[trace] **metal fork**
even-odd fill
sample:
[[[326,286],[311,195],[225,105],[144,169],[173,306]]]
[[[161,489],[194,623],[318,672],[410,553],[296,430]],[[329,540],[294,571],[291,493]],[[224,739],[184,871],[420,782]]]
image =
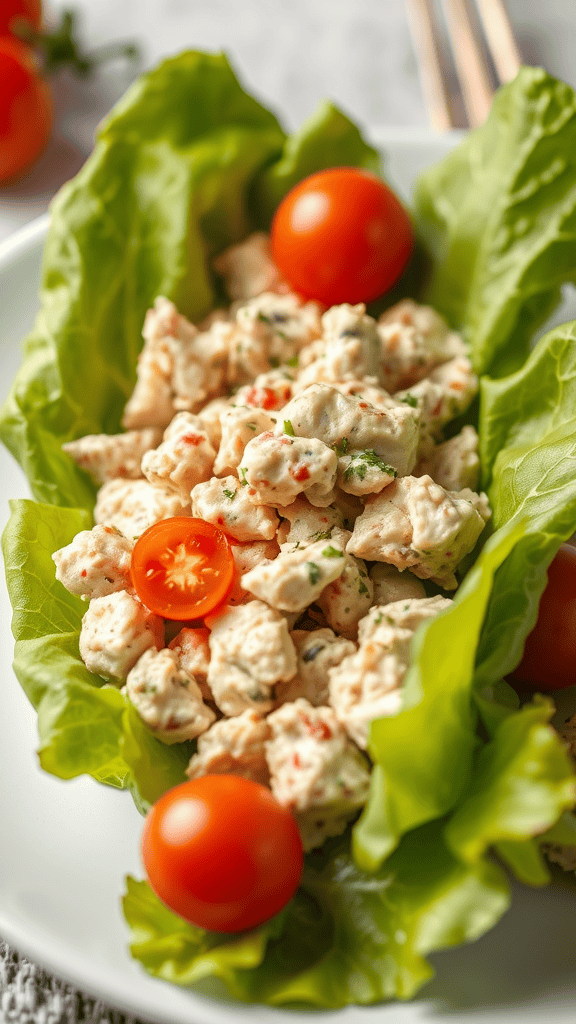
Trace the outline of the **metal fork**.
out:
[[[466,0],[441,0],[466,116],[470,127],[475,127],[483,123],[490,109],[495,91],[492,82],[492,75],[485,58],[484,49],[471,16]],[[423,91],[432,126],[442,133],[454,127],[456,122],[447,84],[442,36],[433,0],[405,0],[411,34],[419,65]],[[514,78],[522,62],[507,13],[501,0],[476,0],[476,12],[482,28],[486,47],[491,57],[496,75],[502,85]]]

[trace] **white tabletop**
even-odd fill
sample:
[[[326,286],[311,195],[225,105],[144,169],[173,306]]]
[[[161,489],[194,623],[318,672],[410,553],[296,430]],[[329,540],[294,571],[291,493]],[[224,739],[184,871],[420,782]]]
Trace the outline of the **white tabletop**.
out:
[[[144,69],[185,47],[226,50],[245,85],[276,112],[288,129],[296,128],[324,97],[333,99],[361,124],[426,127],[428,122],[402,0],[241,0],[97,0],[47,0],[45,7],[53,18],[62,6],[74,6],[81,14],[81,34],[88,48],[123,38],[139,41]],[[96,126],[128,85],[127,71],[115,63],[85,83],[64,72],[52,80],[55,99],[55,131],[47,151],[25,179],[16,185],[0,189],[0,240],[42,212],[59,186],[79,168],[92,146]],[[572,0],[556,0],[553,5],[540,0],[508,0],[507,6],[525,62],[540,65],[576,86],[576,3]]]

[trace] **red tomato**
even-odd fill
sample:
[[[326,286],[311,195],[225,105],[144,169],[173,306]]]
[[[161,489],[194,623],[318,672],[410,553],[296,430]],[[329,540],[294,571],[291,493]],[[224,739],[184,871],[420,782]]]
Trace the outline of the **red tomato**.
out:
[[[27,22],[36,32],[40,29],[42,18],[41,0],[1,0],[0,7],[0,36],[6,35],[13,32],[16,23],[21,20]]]
[[[143,861],[151,887],[160,899],[179,916],[197,926],[219,932],[235,932],[255,927],[275,915],[291,899],[299,885],[303,862],[302,845],[295,820],[291,812],[281,807],[266,787],[234,775],[208,775],[184,783],[170,790],[159,799],[147,815],[142,838]]]
[[[40,155],[50,136],[52,121],[50,94],[47,84],[40,75],[40,67],[34,51],[14,37],[4,36],[0,38],[0,183],[21,174]]]
[[[308,298],[315,299],[329,306],[334,304],[368,302],[388,291],[401,275],[409,259],[413,244],[412,228],[408,215],[393,192],[374,174],[353,168],[334,168],[311,175],[295,187],[279,205],[272,224],[271,241],[273,257],[281,272],[296,291]]]
[[[519,691],[549,692],[576,684],[576,550],[573,546],[565,544],[561,548],[548,569],[548,582],[541,598],[536,626],[527,638],[522,661],[509,680]]]
[[[228,539],[220,529],[200,519],[184,517],[174,517],[156,523],[143,533],[136,543],[132,553],[131,566],[132,583],[139,598],[150,610],[166,618],[182,621],[201,618],[222,602],[231,588],[234,572],[234,560]]]

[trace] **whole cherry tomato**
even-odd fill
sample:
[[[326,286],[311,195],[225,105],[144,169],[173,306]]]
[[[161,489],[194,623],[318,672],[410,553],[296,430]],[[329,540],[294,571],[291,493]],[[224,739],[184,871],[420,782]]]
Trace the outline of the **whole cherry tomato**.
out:
[[[168,791],[154,805],[146,818],[142,839],[142,856],[150,885],[159,898],[178,915],[196,926],[222,932],[235,932],[255,927],[275,915],[291,899],[299,885],[303,862],[302,846],[296,822],[291,812],[281,807],[266,787],[235,775],[208,775],[184,783]]]
[[[36,32],[40,29],[42,18],[41,0],[1,0],[0,7],[0,36],[14,33],[14,29],[18,27],[18,23],[24,22]]]
[[[318,300],[328,306],[336,304],[368,302],[387,292],[401,275],[409,259],[413,245],[413,235],[409,217],[398,199],[380,178],[366,171],[345,167],[326,170],[308,177],[293,189],[279,205],[272,223],[271,244],[273,257],[280,270],[294,289],[305,297]]]
[[[559,550],[548,570],[548,582],[540,601],[537,623],[526,640],[522,661],[508,680],[520,691],[549,692],[576,684],[576,548],[565,543]]]
[[[223,602],[232,585],[235,563],[228,539],[220,529],[200,519],[184,517],[174,517],[156,523],[143,533],[134,546],[131,562],[132,583],[139,598],[154,613],[170,619],[184,621],[203,617]]]
[[[49,139],[52,123],[52,113],[50,93],[47,83],[41,76],[41,68],[35,53],[32,49],[14,37],[3,35],[0,39],[0,182],[13,178],[25,170],[41,153]]]

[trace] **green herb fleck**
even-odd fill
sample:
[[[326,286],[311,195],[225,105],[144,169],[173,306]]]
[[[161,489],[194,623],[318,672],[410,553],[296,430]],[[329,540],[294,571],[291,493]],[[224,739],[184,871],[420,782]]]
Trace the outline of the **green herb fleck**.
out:
[[[357,475],[361,481],[365,478],[368,466],[373,466],[387,475],[396,478],[398,472],[386,463],[372,448],[353,454],[351,463],[344,472],[344,480],[348,481],[352,476]]]
[[[357,583],[358,590],[361,595],[370,596],[368,588],[360,576]]]
[[[320,567],[315,563],[311,562],[307,562],[306,565],[310,582],[313,585],[317,584],[321,577],[322,573]]]
[[[253,431],[256,431],[257,427],[257,425],[256,424],[252,422],[248,422],[246,425],[247,427]]]
[[[415,408],[418,406],[418,400],[415,396],[411,394],[407,394],[400,400],[405,404],[409,405],[410,407]]]
[[[287,365],[294,368],[298,366],[298,355],[293,356],[293,357],[286,361],[286,365]]]
[[[290,420],[284,420],[284,433],[290,436],[294,437],[295,433],[292,424]]]
[[[268,325],[271,325],[271,321],[269,317],[265,314],[263,312],[259,312],[257,315],[257,320]]]
[[[237,492],[224,488],[223,490],[223,494],[230,500],[234,500]]]
[[[278,368],[280,365],[280,361],[278,357],[270,357],[269,360],[270,367],[274,369]]]
[[[246,474],[247,470],[246,467],[239,467],[239,481],[242,486],[247,486],[248,482],[246,478]]]
[[[375,624],[379,624],[383,621],[383,616],[381,612],[379,612],[374,618],[374,622]]]
[[[345,454],[349,447],[349,442],[348,438],[344,437],[333,445],[333,449],[339,458]]]
[[[344,472],[344,481],[348,481],[354,475],[358,476],[360,480],[364,480],[368,467],[363,463],[355,464],[351,463]]]
[[[325,531],[319,531],[312,536],[312,541],[316,541],[330,539],[332,534],[332,530],[331,528]]]
[[[333,546],[330,545],[323,549],[321,553],[324,557],[333,558],[339,557],[343,557],[343,552]]]

